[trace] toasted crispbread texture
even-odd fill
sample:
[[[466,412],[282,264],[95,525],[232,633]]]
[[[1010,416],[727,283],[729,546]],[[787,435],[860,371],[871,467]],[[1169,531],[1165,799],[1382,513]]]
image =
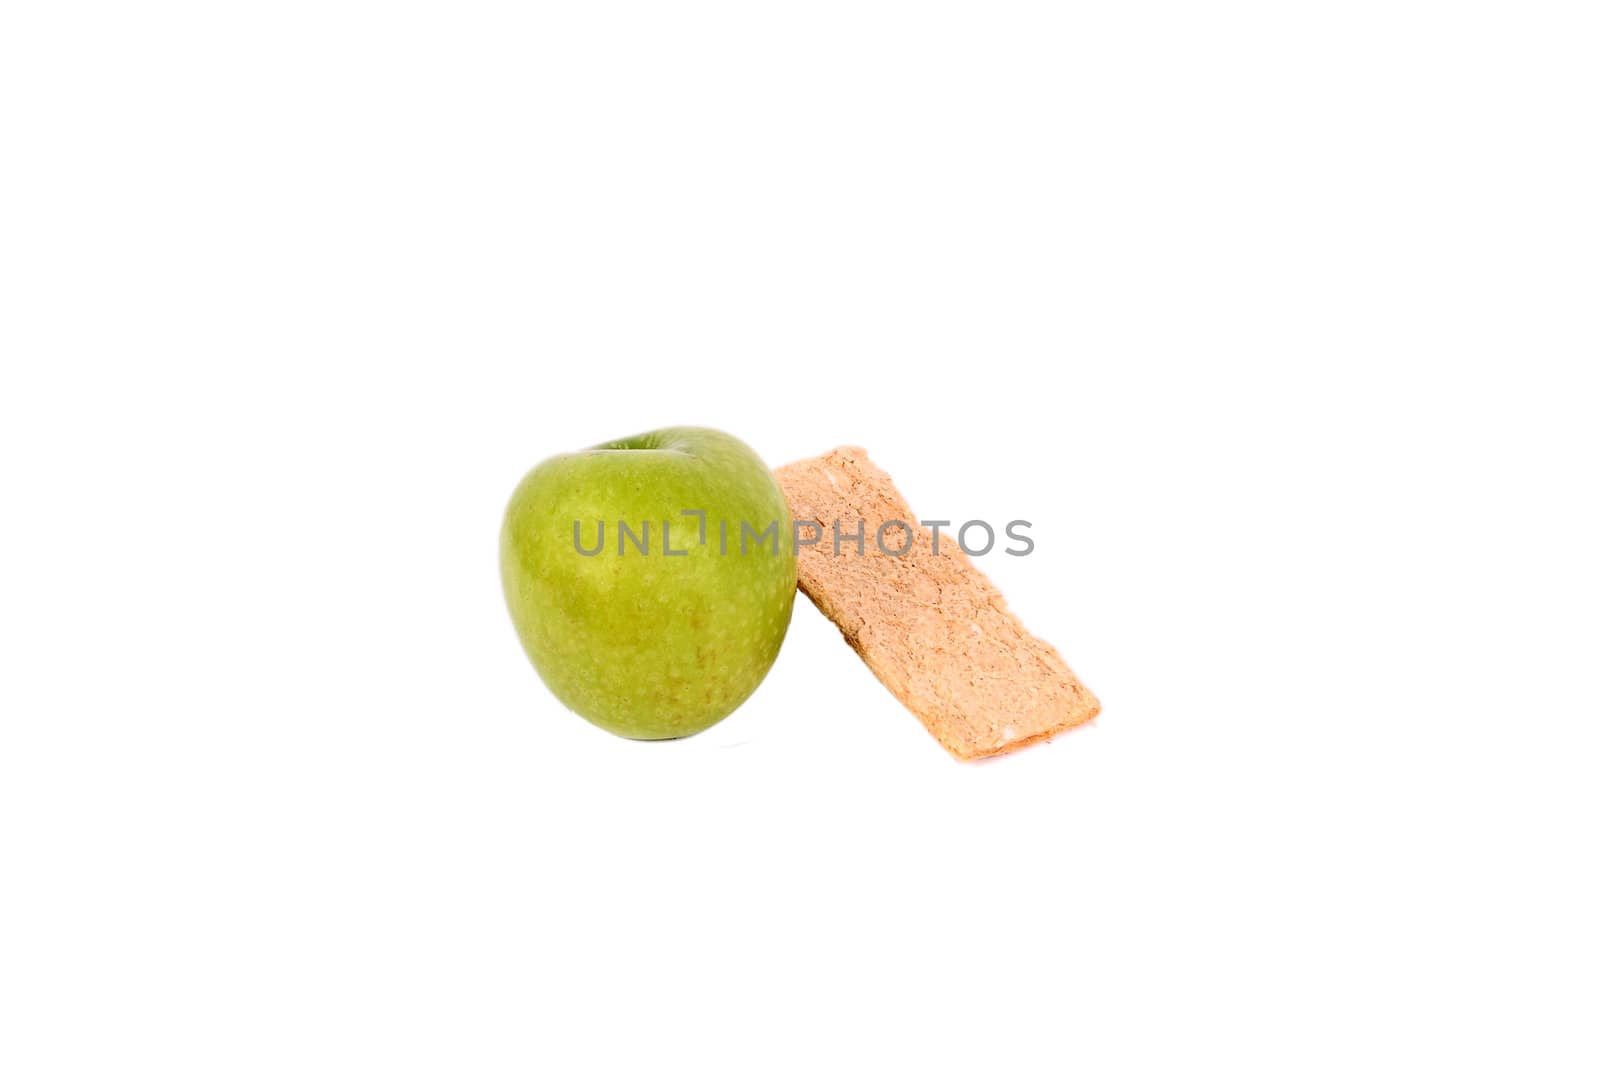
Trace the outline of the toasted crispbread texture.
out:
[[[1101,706],[1051,646],[1029,633],[1007,609],[1000,593],[960,550],[953,528],[942,529],[936,556],[930,529],[921,526],[889,478],[860,448],[844,447],[775,471],[796,522],[816,522],[822,530],[820,542],[798,548],[799,587],[838,628],[872,671],[950,753],[961,759],[983,758],[1018,749],[1094,718]],[[874,533],[888,520],[904,521],[914,533],[912,547],[899,557],[878,550]],[[890,526],[883,543],[892,553],[905,547],[905,530]],[[866,543],[860,555],[851,540],[863,522]],[[834,554],[834,522],[840,529],[840,553]],[[803,539],[815,532],[802,527]]]

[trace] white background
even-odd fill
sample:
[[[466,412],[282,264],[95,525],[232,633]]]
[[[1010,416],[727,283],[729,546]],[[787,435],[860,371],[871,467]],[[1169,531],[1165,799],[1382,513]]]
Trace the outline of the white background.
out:
[[[9,4],[0,18],[0,465],[0,1062],[40,1064],[1119,1063],[1595,1063],[1597,1037],[1596,421],[1599,39],[1589,4],[359,4]],[[985,563],[1021,618],[1060,649],[1106,706],[1098,723],[1002,761],[962,766],[941,751],[803,599],[770,679],[728,722],[686,742],[644,746],[607,736],[559,707],[522,657],[501,603],[495,551],[501,507],[524,470],[548,454],[675,422],[729,429],[777,465],[847,442],[866,446],[924,517],[1031,519],[1038,551]]]

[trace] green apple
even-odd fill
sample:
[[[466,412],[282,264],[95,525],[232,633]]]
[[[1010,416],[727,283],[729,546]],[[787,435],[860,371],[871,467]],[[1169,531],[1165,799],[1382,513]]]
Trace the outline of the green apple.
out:
[[[616,734],[635,739],[665,739],[692,735],[722,720],[753,693],[776,658],[790,621],[796,585],[793,530],[785,499],[769,469],[749,446],[727,434],[710,429],[681,427],[659,430],[552,457],[531,470],[516,488],[505,513],[500,544],[502,583],[514,625],[529,658],[554,695],[579,715]]]

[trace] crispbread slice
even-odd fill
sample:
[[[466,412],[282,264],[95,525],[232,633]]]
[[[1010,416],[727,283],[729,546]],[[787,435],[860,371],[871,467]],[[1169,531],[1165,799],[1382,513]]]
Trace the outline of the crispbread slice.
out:
[[[978,759],[1014,750],[1093,719],[1100,703],[1076,677],[1053,647],[1029,633],[1007,609],[1000,593],[959,548],[955,536],[944,530],[935,556],[930,529],[921,526],[887,474],[871,462],[862,448],[844,447],[775,471],[796,523],[813,522],[822,530],[820,541],[798,548],[799,589],[832,621],[873,672],[947,750],[960,759]],[[910,549],[897,556],[880,550],[874,538],[882,523],[904,522],[914,536]],[[891,525],[884,533],[884,544],[892,553],[905,548],[905,530]],[[863,527],[866,535],[859,555],[853,536]],[[834,553],[834,522],[840,530],[840,552]]]

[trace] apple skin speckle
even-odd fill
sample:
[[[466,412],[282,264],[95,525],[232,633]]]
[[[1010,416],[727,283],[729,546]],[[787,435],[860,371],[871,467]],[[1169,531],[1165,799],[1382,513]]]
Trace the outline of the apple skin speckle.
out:
[[[772,665],[788,629],[797,584],[792,525],[783,494],[767,465],[744,443],[718,430],[685,427],[664,429],[553,457],[526,474],[508,503],[499,540],[502,583],[513,624],[529,659],[554,695],[579,715],[616,734],[635,739],[671,739],[696,734],[726,717],[754,692]],[[740,552],[739,529],[763,532],[776,521],[778,549],[773,554],[771,537]],[[647,551],[620,537],[619,520],[637,537],[647,528]],[[706,544],[700,544],[700,517],[685,510],[705,511]],[[727,522],[728,551],[722,552],[718,530]],[[603,522],[604,540],[600,552],[592,552]],[[671,556],[662,551],[669,523]],[[576,521],[584,553],[573,544]]]

